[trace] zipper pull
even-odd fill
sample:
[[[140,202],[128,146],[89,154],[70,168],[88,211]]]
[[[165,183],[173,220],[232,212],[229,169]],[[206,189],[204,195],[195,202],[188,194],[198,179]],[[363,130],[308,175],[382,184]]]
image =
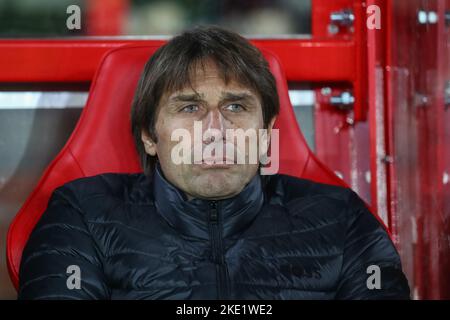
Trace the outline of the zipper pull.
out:
[[[216,201],[212,201],[210,204],[210,221],[214,223],[216,223],[218,220],[217,205]]]

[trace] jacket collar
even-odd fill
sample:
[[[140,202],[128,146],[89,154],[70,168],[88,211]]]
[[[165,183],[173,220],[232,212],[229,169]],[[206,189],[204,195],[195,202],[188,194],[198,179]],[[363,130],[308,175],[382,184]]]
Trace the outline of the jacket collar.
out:
[[[209,238],[209,230],[211,210],[211,204],[215,201],[218,214],[218,222],[222,229],[222,233],[225,238],[245,229],[256,216],[263,206],[264,200],[264,195],[261,178],[259,174],[255,175],[239,194],[231,198],[220,200],[215,200],[193,199],[188,201],[184,193],[179,189],[173,185],[165,178],[159,165],[157,165],[153,177],[153,192],[156,209],[170,225],[186,235],[205,239]]]

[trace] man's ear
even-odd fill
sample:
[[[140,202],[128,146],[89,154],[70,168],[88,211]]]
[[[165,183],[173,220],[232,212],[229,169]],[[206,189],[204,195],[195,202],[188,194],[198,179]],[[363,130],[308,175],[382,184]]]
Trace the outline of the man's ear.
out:
[[[156,154],[156,146],[155,142],[151,139],[147,131],[143,129],[141,131],[141,139],[144,145],[144,146],[146,153],[150,155],[151,156],[155,156]]]

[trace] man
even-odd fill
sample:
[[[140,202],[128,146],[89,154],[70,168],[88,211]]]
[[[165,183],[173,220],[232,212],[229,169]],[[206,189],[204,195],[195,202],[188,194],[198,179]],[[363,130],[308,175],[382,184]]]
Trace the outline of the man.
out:
[[[354,192],[347,189],[282,175],[261,175],[262,161],[250,161],[256,143],[258,160],[264,159],[266,148],[279,107],[275,81],[261,53],[247,41],[238,35],[215,27],[203,27],[186,32],[174,38],[156,52],[148,62],[139,82],[132,108],[132,130],[144,170],[144,174],[106,174],[75,180],[55,190],[49,202],[47,209],[31,235],[22,257],[19,298],[24,299],[336,299],[409,299],[409,287],[401,269],[400,259],[387,233]],[[247,136],[239,143],[227,134],[233,132],[266,132],[256,141]],[[200,132],[200,142],[194,138]]]

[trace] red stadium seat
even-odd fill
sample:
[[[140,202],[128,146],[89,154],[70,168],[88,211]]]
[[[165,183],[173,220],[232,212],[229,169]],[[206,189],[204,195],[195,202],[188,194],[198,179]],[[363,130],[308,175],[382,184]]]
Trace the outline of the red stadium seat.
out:
[[[55,188],[73,179],[109,172],[142,172],[132,137],[130,127],[130,108],[137,82],[145,63],[158,47],[147,45],[133,45],[122,47],[109,51],[104,57],[92,82],[89,98],[75,129],[64,147],[48,167],[39,182],[18,213],[9,228],[7,242],[7,259],[10,276],[17,289],[19,276],[18,272],[23,249],[31,231],[46,208],[50,195]],[[299,128],[289,99],[287,85],[284,72],[276,56],[266,50],[262,50],[276,79],[280,98],[281,112],[274,126],[280,129],[280,172],[324,183],[346,186],[344,182],[318,160],[310,150]]]

